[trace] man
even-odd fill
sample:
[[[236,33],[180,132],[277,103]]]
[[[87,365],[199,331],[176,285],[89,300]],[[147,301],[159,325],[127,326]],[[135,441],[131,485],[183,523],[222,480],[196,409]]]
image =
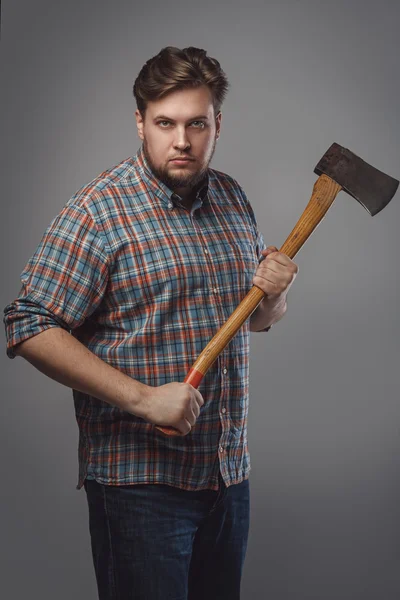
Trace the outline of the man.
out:
[[[167,47],[145,64],[134,83],[138,135],[143,143],[137,154],[106,171],[76,193],[49,226],[21,276],[22,288],[18,298],[4,309],[8,356],[22,356],[46,375],[72,388],[79,431],[79,488],[86,487],[93,558],[100,599],[238,599],[249,526],[249,458],[247,440],[249,331],[267,331],[286,312],[286,296],[299,268],[275,247],[266,249],[251,206],[236,179],[209,167],[221,129],[221,107],[229,84],[218,62],[201,49]],[[194,360],[255,283],[266,293],[265,299],[213,364],[198,389],[182,382]],[[153,425],[174,426],[183,435],[168,438]]]

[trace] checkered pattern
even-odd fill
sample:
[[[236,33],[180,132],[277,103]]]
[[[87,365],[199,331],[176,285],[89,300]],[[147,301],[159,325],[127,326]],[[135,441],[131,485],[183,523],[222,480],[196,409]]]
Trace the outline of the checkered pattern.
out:
[[[149,386],[158,386],[175,381],[182,381],[200,353],[249,291],[265,244],[249,202],[236,180],[210,167],[197,190],[197,197],[190,211],[181,204],[181,199],[152,174],[141,147],[136,154],[104,172],[74,195],[50,224],[36,250],[21,274],[22,287],[16,300],[4,309],[8,357],[14,358],[13,346],[51,327],[61,327],[69,331],[95,354],[110,365]],[[247,424],[249,388],[249,323],[248,319],[204,377],[198,389],[206,400],[195,426],[187,436],[168,438],[142,419],[89,395],[73,390],[76,417],[79,428],[79,475],[77,489],[81,489],[85,477],[90,476],[105,484],[164,483],[188,490],[217,489],[219,470],[228,486],[248,478],[250,466],[247,438]]]

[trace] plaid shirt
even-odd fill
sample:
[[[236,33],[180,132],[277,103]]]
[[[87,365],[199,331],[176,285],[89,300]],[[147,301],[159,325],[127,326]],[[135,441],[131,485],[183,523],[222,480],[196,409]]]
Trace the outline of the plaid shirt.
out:
[[[47,228],[38,247],[21,274],[22,286],[18,298],[4,309],[8,357],[14,358],[13,346],[51,327],[62,327],[108,364],[147,385],[156,386],[183,380],[200,353],[236,308],[250,289],[265,244],[249,202],[239,184],[230,176],[210,168],[198,188],[196,199],[190,211],[180,203],[181,199],[152,174],[140,147],[136,155],[105,171],[73,196]],[[79,475],[77,489],[82,487],[85,477],[94,478],[104,484],[164,483],[187,490],[218,489],[218,472],[228,486],[248,478],[250,463],[247,439],[247,425],[249,390],[249,342],[250,322],[249,318],[210,368],[198,387],[205,401],[195,425],[187,436],[167,437],[144,420],[87,394],[73,390],[76,417],[79,429]]]

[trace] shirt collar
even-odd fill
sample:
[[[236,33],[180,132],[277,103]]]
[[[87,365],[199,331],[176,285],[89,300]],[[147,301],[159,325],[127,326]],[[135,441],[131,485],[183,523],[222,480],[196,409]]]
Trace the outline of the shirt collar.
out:
[[[150,187],[153,192],[167,205],[170,203],[181,199],[179,195],[174,192],[159,179],[153,173],[144,155],[143,146],[142,144],[134,157],[135,166],[142,177]],[[208,198],[209,178],[208,169],[204,177],[196,186],[196,198],[204,204]]]

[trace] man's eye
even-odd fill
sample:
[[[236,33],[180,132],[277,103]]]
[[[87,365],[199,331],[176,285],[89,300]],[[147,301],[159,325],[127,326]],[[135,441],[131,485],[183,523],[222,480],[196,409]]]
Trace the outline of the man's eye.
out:
[[[196,128],[203,129],[205,126],[205,122],[198,120],[200,121],[194,121],[190,124]],[[160,128],[165,128],[171,125],[171,122],[166,120],[161,120],[163,121],[158,121],[157,124],[162,127]]]

